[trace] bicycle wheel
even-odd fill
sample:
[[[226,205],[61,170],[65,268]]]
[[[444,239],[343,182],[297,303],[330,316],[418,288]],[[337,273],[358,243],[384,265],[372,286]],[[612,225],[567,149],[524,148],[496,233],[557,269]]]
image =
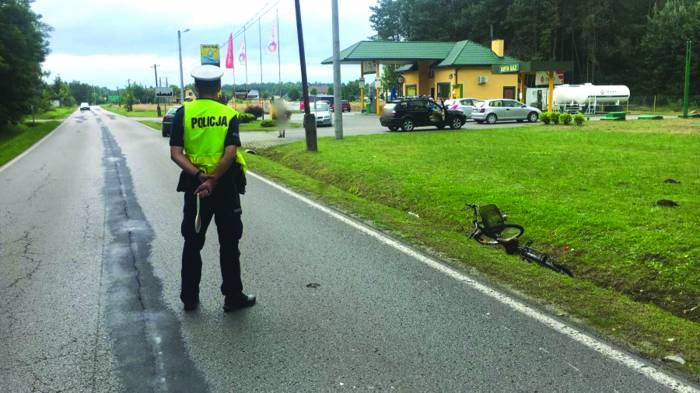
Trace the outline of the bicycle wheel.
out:
[[[521,237],[524,233],[524,229],[522,226],[515,224],[504,224],[503,230],[499,232],[498,238],[503,241],[506,241]]]
[[[480,231],[478,231],[471,237],[481,244],[486,245],[499,245],[498,241],[494,238],[487,236],[484,232]]]

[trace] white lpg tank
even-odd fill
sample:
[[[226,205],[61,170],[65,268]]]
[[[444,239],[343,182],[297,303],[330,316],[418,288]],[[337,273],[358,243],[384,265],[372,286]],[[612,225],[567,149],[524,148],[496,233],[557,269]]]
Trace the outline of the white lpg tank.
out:
[[[553,95],[554,106],[565,105],[578,105],[582,106],[594,103],[598,105],[605,104],[610,104],[621,105],[628,102],[630,95],[630,91],[628,87],[624,85],[595,85],[588,83],[581,85],[570,85],[566,84],[555,87]]]

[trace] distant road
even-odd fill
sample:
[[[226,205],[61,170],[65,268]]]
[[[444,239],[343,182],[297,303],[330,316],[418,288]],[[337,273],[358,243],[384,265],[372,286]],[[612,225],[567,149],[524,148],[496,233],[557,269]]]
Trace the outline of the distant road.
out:
[[[179,299],[182,195],[175,192],[178,170],[169,158],[167,140],[137,122],[96,109],[90,113],[75,113],[38,147],[9,167],[0,169],[0,377],[4,392],[227,392],[386,391],[415,392],[642,392],[699,391],[641,360],[511,298],[358,223],[251,174],[244,201],[242,259],[245,290],[258,295],[258,306],[237,313],[223,314],[216,232],[211,228],[203,253],[204,263],[200,311],[184,314]],[[241,136],[246,143],[252,135],[247,132]]]

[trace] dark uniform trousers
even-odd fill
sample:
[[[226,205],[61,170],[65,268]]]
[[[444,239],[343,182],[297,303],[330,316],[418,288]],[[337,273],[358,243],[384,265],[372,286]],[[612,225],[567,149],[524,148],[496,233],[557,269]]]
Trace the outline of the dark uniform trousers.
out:
[[[221,291],[224,296],[239,295],[242,291],[239,243],[243,230],[240,205],[235,202],[239,200],[237,189],[229,182],[223,181],[216,187],[211,195],[200,200],[200,208],[201,228],[199,233],[195,232],[196,202],[196,196],[193,189],[184,192],[184,199],[183,220],[181,226],[181,232],[184,238],[184,245],[181,274],[182,282],[180,298],[184,302],[190,302],[198,299],[202,265],[200,252],[204,245],[206,231],[212,219],[215,220],[219,240],[220,264],[222,279]]]

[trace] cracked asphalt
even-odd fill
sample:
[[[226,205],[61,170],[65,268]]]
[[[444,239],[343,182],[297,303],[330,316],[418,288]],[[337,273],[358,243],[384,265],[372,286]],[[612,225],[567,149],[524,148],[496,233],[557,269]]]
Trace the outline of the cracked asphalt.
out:
[[[75,113],[39,147],[0,173],[0,392],[265,392],[342,391],[611,392],[663,392],[672,390],[494,300],[372,237],[252,177],[243,204],[242,270],[245,290],[258,295],[258,306],[235,313],[223,314],[216,237],[212,229],[203,253],[204,263],[200,310],[184,314],[179,299],[181,194],[174,192],[179,171],[169,159],[167,140],[139,123],[95,109],[89,113]]]

